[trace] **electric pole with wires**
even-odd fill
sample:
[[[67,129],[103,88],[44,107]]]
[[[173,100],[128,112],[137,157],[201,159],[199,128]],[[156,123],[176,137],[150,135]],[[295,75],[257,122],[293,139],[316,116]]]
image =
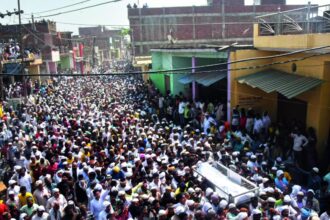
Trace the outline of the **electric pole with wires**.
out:
[[[26,75],[27,71],[25,71],[24,64],[24,54],[23,41],[22,26],[21,15],[20,0],[17,0],[18,7],[19,25],[19,33],[18,31],[19,36],[20,46],[21,64],[20,71],[23,77],[23,87],[24,99],[24,103],[28,102],[27,101],[27,77]],[[23,11],[22,12],[23,14]]]

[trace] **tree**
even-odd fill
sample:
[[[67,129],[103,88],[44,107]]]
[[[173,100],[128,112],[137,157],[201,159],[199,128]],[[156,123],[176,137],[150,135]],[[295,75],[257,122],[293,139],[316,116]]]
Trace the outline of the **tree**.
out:
[[[121,35],[124,37],[131,34],[131,30],[128,28],[122,28],[121,31]]]

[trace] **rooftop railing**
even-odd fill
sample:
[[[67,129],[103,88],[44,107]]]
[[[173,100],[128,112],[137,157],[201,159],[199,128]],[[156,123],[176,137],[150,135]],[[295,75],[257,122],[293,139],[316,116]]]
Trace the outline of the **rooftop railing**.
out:
[[[275,13],[268,14],[256,17],[256,21],[259,25],[259,35],[263,36],[282,35],[302,34],[323,33],[330,33],[330,4],[320,6],[308,4],[307,6],[302,8],[285,11],[279,11]]]

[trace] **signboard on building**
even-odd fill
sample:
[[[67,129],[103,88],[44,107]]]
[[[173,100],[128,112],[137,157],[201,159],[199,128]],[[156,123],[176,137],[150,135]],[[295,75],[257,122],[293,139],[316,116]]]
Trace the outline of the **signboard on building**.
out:
[[[52,56],[52,62],[56,62],[60,61],[60,55],[59,51],[53,51],[51,52]]]
[[[259,105],[263,98],[262,96],[246,96],[240,95],[239,98],[238,102],[239,106],[251,107],[255,107],[255,106]]]

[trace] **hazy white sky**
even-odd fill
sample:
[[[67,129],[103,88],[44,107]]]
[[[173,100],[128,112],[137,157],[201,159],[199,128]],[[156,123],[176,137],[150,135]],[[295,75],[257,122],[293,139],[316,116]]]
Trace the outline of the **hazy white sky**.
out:
[[[50,17],[48,18],[58,22],[57,26],[59,31],[66,31],[70,30],[77,33],[78,26],[74,25],[63,24],[59,22],[84,24],[115,25],[128,25],[127,12],[126,5],[130,3],[133,4],[138,2],[138,0],[123,0],[120,2],[113,3],[89,9],[58,16]],[[22,16],[25,18],[30,17],[30,13],[34,13],[47,10],[61,7],[83,1],[84,0],[21,0],[21,8],[26,13]],[[179,6],[206,5],[207,0],[139,0],[141,7],[144,3],[148,3],[149,7],[162,7]],[[0,12],[5,13],[6,10],[11,11],[15,8],[17,8],[17,0],[0,0],[0,6],[1,4]],[[47,15],[63,11],[74,9],[108,1],[109,0],[90,0],[90,1],[73,7],[51,12],[40,14],[39,15]],[[0,18],[1,25],[18,23],[18,17],[12,15],[11,17],[2,19]],[[287,0],[288,4],[307,4],[309,0]],[[329,0],[310,0],[314,4],[330,4]],[[245,0],[249,2],[253,0]],[[24,22],[28,22],[27,18]],[[34,15],[38,16],[38,14]]]

